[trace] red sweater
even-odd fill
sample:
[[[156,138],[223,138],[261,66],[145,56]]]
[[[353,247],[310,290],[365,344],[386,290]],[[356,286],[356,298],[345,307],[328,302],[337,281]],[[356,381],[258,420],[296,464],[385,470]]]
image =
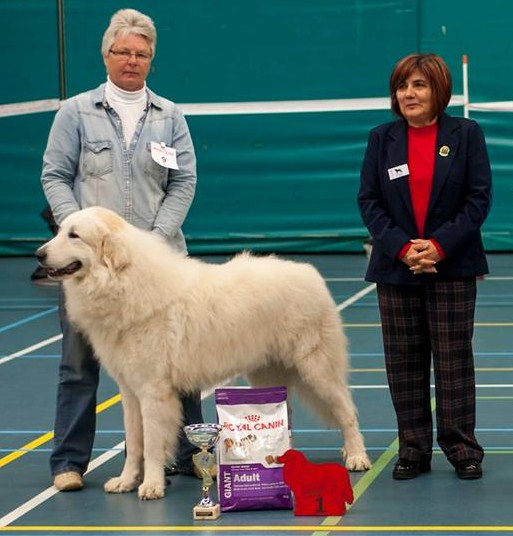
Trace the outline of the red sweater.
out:
[[[419,238],[423,238],[428,205],[432,187],[434,171],[436,138],[437,134],[438,124],[437,122],[432,125],[425,127],[418,128],[408,127],[408,152],[409,186],[413,209],[417,226]]]
[[[435,155],[436,142],[438,126],[438,121],[432,125],[418,128],[412,127],[408,127],[408,154],[409,186],[413,210],[418,232],[417,238],[423,238],[428,206],[431,193],[434,173]],[[399,254],[400,259],[408,250],[410,246],[408,242],[401,250]],[[433,240],[435,246],[443,258],[443,252],[437,242]]]

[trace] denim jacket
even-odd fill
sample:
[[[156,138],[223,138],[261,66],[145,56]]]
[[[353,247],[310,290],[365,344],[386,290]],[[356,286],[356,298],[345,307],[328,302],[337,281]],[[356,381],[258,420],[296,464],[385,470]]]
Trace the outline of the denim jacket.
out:
[[[175,249],[185,252],[186,246],[181,227],[194,197],[196,182],[196,162],[193,144],[184,116],[174,103],[148,90],[148,103],[144,113],[138,123],[129,147],[126,148],[120,118],[105,100],[104,83],[97,88],[78,95],[66,101],[56,115],[49,136],[47,147],[43,157],[42,186],[58,225],[68,215],[82,208],[98,205],[111,209],[138,227],[156,232],[164,236]],[[178,170],[165,168],[151,158],[151,142],[157,142],[176,149]]]

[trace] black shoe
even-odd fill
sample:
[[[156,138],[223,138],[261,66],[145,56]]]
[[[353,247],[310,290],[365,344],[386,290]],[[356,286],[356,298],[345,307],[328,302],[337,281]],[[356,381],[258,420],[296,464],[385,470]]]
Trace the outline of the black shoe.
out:
[[[458,478],[465,480],[468,479],[478,479],[482,478],[483,472],[482,473],[481,463],[473,460],[465,460],[458,463],[455,468]]]
[[[431,466],[429,461],[412,461],[400,458],[396,463],[393,470],[392,475],[393,479],[399,480],[403,480],[412,479],[418,477],[422,473],[431,472]]]
[[[202,479],[202,475],[196,467],[192,465],[183,466],[179,466],[172,462],[164,466],[165,476],[168,477],[178,475],[193,476],[199,479]],[[214,465],[209,471],[211,477],[215,480],[217,479],[217,465]]]
[[[171,463],[164,466],[164,472],[166,477],[169,476],[173,476],[179,474],[178,471],[178,469],[176,465]]]
[[[191,466],[184,467],[180,466],[180,467],[174,463],[170,463],[164,466],[165,476],[185,475],[190,476],[195,476],[193,467]]]

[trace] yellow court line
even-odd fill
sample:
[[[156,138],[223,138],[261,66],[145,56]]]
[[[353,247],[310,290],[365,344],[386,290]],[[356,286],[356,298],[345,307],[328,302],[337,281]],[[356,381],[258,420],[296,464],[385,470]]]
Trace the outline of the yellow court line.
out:
[[[43,444],[53,439],[55,433],[51,432],[47,432],[47,433],[24,445],[17,450],[1,458],[0,459],[0,468],[6,465],[23,456],[28,452],[37,448]]]
[[[15,451],[1,458],[0,459],[0,468],[1,468],[21,457],[25,455],[29,452],[50,441],[54,438],[54,431],[48,432],[24,445]],[[118,403],[121,399],[120,393],[97,405],[96,412],[98,414]]]
[[[96,414],[98,414],[108,409],[121,401],[121,396],[118,392],[118,394],[112,397],[97,405],[96,410]]]
[[[198,526],[78,526],[39,526],[14,526],[0,527],[0,532],[92,532],[213,532],[234,532],[247,533],[276,531],[283,532],[315,532],[319,530],[334,532],[454,532],[513,532],[513,526],[491,526],[487,525],[479,526],[443,525],[423,526],[384,526],[378,525],[374,526],[308,525],[300,526],[266,525],[222,526],[218,525]]]

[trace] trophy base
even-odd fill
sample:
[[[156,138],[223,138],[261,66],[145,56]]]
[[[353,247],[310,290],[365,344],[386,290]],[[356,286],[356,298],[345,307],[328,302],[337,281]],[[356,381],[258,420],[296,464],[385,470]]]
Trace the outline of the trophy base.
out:
[[[216,504],[212,506],[202,506],[198,505],[194,506],[193,511],[193,518],[197,520],[199,519],[206,520],[214,520],[220,517],[220,504]]]

